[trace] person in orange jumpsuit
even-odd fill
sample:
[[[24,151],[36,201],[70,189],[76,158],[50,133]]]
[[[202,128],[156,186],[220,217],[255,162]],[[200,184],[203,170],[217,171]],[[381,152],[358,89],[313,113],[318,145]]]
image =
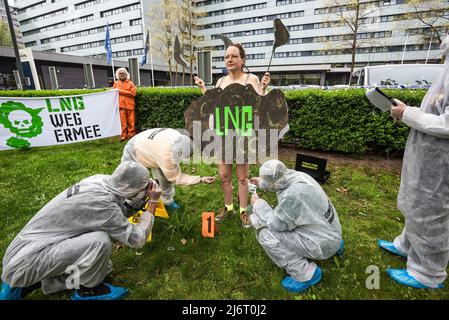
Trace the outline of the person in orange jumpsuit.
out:
[[[116,72],[116,78],[119,79],[115,81],[113,87],[114,89],[118,89],[119,93],[119,108],[121,124],[122,131],[121,132],[121,137],[120,141],[132,138],[136,134],[135,129],[135,105],[136,87],[134,83],[130,80],[130,76],[128,72],[125,68],[119,68]]]

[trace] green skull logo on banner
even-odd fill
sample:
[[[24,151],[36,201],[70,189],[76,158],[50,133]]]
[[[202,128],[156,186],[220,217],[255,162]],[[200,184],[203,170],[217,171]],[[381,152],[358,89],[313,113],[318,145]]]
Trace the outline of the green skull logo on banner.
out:
[[[2,103],[0,107],[0,122],[5,128],[10,130],[16,136],[8,139],[5,144],[13,148],[25,148],[30,146],[30,142],[23,138],[32,138],[42,133],[43,122],[41,118],[38,114],[42,111],[42,108],[38,109],[27,108],[24,104],[12,101],[7,101],[9,102]]]

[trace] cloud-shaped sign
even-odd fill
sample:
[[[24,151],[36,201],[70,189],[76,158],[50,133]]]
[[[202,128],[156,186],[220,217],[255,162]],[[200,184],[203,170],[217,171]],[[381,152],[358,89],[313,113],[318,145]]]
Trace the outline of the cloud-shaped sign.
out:
[[[231,84],[224,89],[216,88],[206,91],[204,95],[193,102],[184,113],[186,129],[192,137],[195,145],[203,150],[209,146],[212,140],[220,142],[221,150],[215,150],[214,155],[217,160],[229,163],[228,153],[232,152],[232,162],[238,161],[238,157],[243,155],[246,163],[249,157],[269,151],[288,130],[288,106],[283,92],[277,89],[272,90],[266,96],[260,96],[254,89],[252,85]],[[200,132],[194,130],[194,126],[200,128]],[[214,139],[204,139],[204,136],[210,136]],[[197,137],[199,132],[202,137]],[[227,154],[225,159],[225,149]]]

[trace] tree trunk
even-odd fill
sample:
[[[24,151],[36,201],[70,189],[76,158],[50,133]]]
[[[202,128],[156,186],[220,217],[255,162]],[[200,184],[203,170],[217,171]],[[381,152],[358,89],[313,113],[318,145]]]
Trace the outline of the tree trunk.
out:
[[[170,86],[173,86],[173,81],[172,66],[171,59],[168,59],[169,75]]]
[[[190,86],[193,86],[193,78],[194,74],[193,69],[193,59],[190,59],[190,78],[189,76],[190,80]]]
[[[178,86],[178,63],[176,63],[175,66],[175,86]]]
[[[356,37],[357,36],[355,33],[355,38],[352,45],[352,53],[351,66],[350,70],[349,83],[347,84],[351,85],[352,81],[354,68],[355,62],[355,58],[357,46],[357,42]]]
[[[189,0],[188,4],[189,14],[188,24],[189,44],[189,53],[190,73],[190,78],[189,76],[190,82],[190,86],[193,86],[194,83],[193,78],[193,73],[194,75],[193,68],[193,39],[192,32],[194,20],[191,5],[192,4]]]
[[[357,1],[356,10],[356,17],[354,25],[354,36],[352,46],[352,55],[350,72],[349,81],[349,85],[351,85],[352,81],[354,68],[356,55],[357,45],[357,35],[359,23],[358,18],[359,20],[360,9],[360,5],[359,1]]]
[[[182,86],[186,85],[185,84],[185,68],[186,67],[182,66]]]

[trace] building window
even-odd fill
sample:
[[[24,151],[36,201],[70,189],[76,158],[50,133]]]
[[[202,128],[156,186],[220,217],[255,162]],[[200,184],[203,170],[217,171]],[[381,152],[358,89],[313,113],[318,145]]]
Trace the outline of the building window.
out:
[[[60,41],[63,40],[76,38],[86,36],[92,34],[102,33],[106,31],[106,26],[101,26],[103,27],[94,28],[85,30],[78,32],[62,35],[50,38],[42,39],[41,42],[42,44]],[[110,30],[118,29],[121,28],[121,23],[115,23],[117,24],[113,24],[109,25]]]
[[[64,14],[64,13],[68,12],[68,8],[66,6],[66,8],[48,13],[40,16],[35,17],[30,19],[24,20],[19,23],[22,25],[28,25],[26,24],[37,22],[42,20],[46,20],[53,17]]]
[[[31,41],[33,42],[29,42],[25,43],[25,46],[28,47],[36,46],[37,44],[37,42],[35,41]]]
[[[277,18],[281,18],[283,19],[297,17],[304,16],[304,11],[296,11],[298,12],[293,12],[264,16],[250,18],[235,20],[220,22],[210,24],[206,24],[202,26],[202,29],[220,28],[221,27],[228,26],[245,24],[257,22],[273,20]]]
[[[142,24],[142,20],[143,19],[140,18],[136,19],[130,20],[130,26],[140,25]]]
[[[99,4],[103,2],[110,1],[108,0],[88,0],[90,1],[86,1],[76,4],[75,5],[75,10],[77,10],[93,6]]]
[[[255,10],[265,8],[267,7],[267,3],[265,2],[263,3],[262,3],[251,5],[233,8],[223,10],[211,11],[207,13],[207,16],[216,16],[234,13]]]
[[[23,14],[27,12],[31,11],[35,9],[40,8],[46,5],[46,0],[39,2],[31,5],[27,7],[17,10],[17,14]]]
[[[93,15],[89,15],[77,19],[65,22],[55,24],[45,27],[31,30],[23,33],[24,36],[27,36],[43,32],[52,31],[50,30],[55,30],[68,26],[72,24],[76,24],[88,21],[93,20]]]
[[[127,50],[123,51],[115,52],[113,54],[113,57],[124,57],[131,56],[132,54],[132,50]]]
[[[280,6],[292,4],[308,2],[314,1],[316,0],[277,0],[276,2],[276,6]]]
[[[232,0],[207,0],[205,1],[200,1],[196,3],[196,6],[199,7],[210,5],[221,3],[228,2]]]
[[[105,17],[120,14],[126,12],[140,9],[140,3],[137,3],[133,4],[117,8],[101,12],[100,11],[100,16],[103,17]]]
[[[264,59],[265,58],[265,54],[263,53],[259,54],[252,54],[246,55],[247,59],[247,60],[251,60]]]
[[[344,49],[332,49],[324,50],[304,51],[282,52],[277,52],[274,54],[274,58],[287,58],[305,56],[311,56],[334,55],[347,55],[351,54],[351,49],[346,48]],[[369,47],[357,48],[357,53],[364,54],[372,53],[393,52],[399,52],[403,51],[404,46],[400,45],[390,46]],[[406,49],[408,51],[426,51],[428,48],[428,44],[409,44]],[[434,42],[431,46],[431,50],[438,50],[438,44]]]

